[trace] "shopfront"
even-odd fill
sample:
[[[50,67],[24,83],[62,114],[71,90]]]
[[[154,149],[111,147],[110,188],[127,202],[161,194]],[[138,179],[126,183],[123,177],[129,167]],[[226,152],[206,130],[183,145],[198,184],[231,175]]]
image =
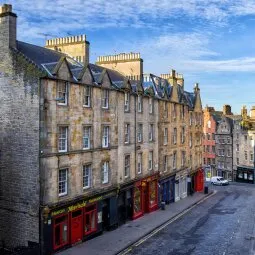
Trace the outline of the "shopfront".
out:
[[[126,223],[126,221],[131,220],[132,220],[133,212],[133,186],[121,190],[119,193],[118,198],[118,224],[119,226]]]
[[[167,204],[174,202],[175,190],[175,176],[171,176],[171,177],[166,178],[160,181],[160,201],[164,201]]]
[[[237,167],[237,171],[236,180],[238,182],[253,183],[251,184],[255,183],[254,174],[254,168],[252,167]]]
[[[194,187],[195,192],[199,192],[203,191],[204,187],[204,173],[202,168],[198,170],[195,174],[194,179],[195,183],[193,184],[195,184]]]
[[[175,201],[177,201],[186,197],[187,197],[187,175],[185,174],[183,175],[179,175],[175,177]]]
[[[145,213],[151,212],[157,209],[158,209],[158,174],[151,176],[139,181],[135,183],[133,191],[133,219],[136,219],[140,217]]]
[[[52,209],[48,215],[44,215],[43,233],[44,241],[44,249],[46,254],[50,254],[54,252],[81,242],[91,238],[103,231],[105,229],[109,229],[112,225],[117,224],[117,219],[116,204],[117,206],[116,191],[103,195],[78,202],[64,206],[61,208]]]

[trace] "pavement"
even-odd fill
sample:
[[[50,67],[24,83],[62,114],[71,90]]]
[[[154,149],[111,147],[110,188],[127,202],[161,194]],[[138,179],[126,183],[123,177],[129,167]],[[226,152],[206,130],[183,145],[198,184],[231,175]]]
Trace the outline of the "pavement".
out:
[[[213,193],[210,189],[209,194],[205,194],[201,192],[194,193],[194,194],[174,203],[167,205],[165,210],[158,210],[154,212],[147,214],[140,218],[133,221],[130,221],[114,230],[113,231],[105,232],[101,235],[95,238],[82,243],[66,250],[58,253],[58,255],[82,255],[86,254],[101,255],[110,255],[117,254],[126,249],[130,246],[156,229],[170,220],[182,214],[186,210],[192,207],[200,202]]]

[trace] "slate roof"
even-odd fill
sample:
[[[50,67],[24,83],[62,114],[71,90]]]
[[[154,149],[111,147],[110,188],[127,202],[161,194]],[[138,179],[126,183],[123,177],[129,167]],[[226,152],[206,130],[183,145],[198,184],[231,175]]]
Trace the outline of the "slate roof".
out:
[[[37,67],[46,72],[49,76],[54,77],[54,70],[61,60],[61,59],[65,58],[72,74],[74,80],[78,81],[80,76],[84,70],[84,66],[66,54],[53,50],[27,43],[19,41],[17,41],[17,53],[20,54],[30,61],[34,63]],[[173,87],[167,80],[157,76],[153,74],[145,74],[142,82],[142,86],[144,94],[157,97],[155,98],[170,98],[172,91]],[[113,89],[122,89],[127,82],[127,78],[123,75],[116,71],[100,66],[91,63],[87,65],[91,72],[93,77],[94,85],[100,84],[104,74],[107,72],[109,76]],[[190,108],[194,108],[195,102],[195,94],[190,92],[184,91],[181,85],[177,84],[177,88],[179,103],[187,104]],[[138,84],[139,81],[128,81],[131,85],[132,92],[137,93],[137,87],[141,85]]]

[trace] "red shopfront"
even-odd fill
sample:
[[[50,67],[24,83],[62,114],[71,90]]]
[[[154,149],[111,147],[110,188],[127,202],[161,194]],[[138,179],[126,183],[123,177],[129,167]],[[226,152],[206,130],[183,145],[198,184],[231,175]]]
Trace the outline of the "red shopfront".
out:
[[[71,208],[69,212],[60,214],[54,217],[53,218],[53,250],[58,250],[65,246],[69,244],[72,245],[82,241],[85,237],[97,232],[98,227],[97,226],[98,215],[97,210],[97,204],[92,204],[87,206],[81,207],[84,204],[79,204],[77,209]]]
[[[134,187],[133,198],[133,219],[136,219],[142,216],[146,213],[151,212],[157,209],[158,209],[158,175],[154,175],[149,177],[148,177],[135,183]]]
[[[194,177],[195,178],[195,182],[194,189],[196,192],[200,192],[203,191],[204,187],[204,174],[202,169],[199,169],[196,173]]]

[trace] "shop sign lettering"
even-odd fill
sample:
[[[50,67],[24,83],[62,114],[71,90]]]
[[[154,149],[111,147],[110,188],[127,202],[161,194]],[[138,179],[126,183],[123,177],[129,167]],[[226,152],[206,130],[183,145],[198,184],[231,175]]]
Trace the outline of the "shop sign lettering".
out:
[[[55,216],[61,214],[65,212],[65,209],[59,209],[61,210],[54,211],[50,214],[53,216]]]
[[[75,205],[69,206],[68,208],[68,212],[75,211],[73,210],[79,209],[86,206],[87,202],[85,201],[81,202],[83,203],[78,203]]]

